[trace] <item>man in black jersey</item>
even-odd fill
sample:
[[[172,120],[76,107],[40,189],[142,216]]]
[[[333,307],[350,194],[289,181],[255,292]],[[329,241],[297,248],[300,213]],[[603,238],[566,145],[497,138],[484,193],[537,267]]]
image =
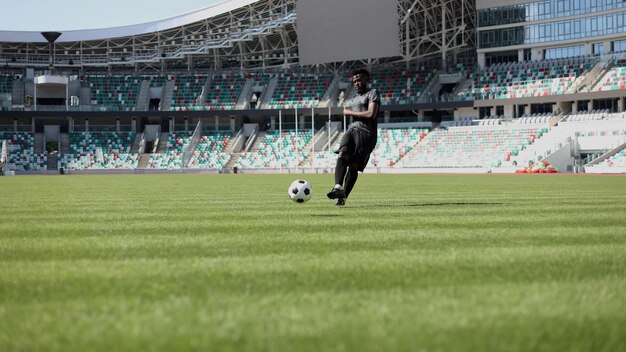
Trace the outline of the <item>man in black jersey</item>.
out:
[[[338,199],[336,204],[343,207],[357,180],[359,171],[363,171],[369,160],[370,154],[374,150],[377,139],[377,117],[380,104],[380,98],[377,91],[368,87],[370,75],[366,69],[359,69],[352,72],[352,82],[357,94],[352,100],[350,108],[344,108],[344,115],[353,117],[353,122],[348,127],[341,141],[340,147],[336,152],[338,156],[335,172],[335,187],[326,195],[331,199]]]

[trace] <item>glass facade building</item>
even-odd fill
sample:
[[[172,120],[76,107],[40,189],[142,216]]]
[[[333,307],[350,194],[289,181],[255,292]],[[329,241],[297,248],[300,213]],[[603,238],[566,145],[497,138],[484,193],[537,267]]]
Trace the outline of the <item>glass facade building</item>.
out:
[[[626,10],[622,12],[598,16],[578,18],[562,21],[528,25],[517,27],[479,31],[479,38],[480,48],[487,48],[516,45],[529,44],[534,44],[575,39],[583,39],[626,32]]]
[[[562,41],[581,40],[591,40],[595,37],[626,34],[626,0],[545,0],[478,10],[478,49],[485,49],[524,45],[536,45]],[[570,49],[571,53],[578,55],[580,48]],[[551,51],[550,55],[561,56]]]
[[[605,11],[626,8],[626,2],[622,0],[545,0],[540,1],[508,6],[479,10],[478,15],[478,27],[484,27],[529,22],[550,19],[555,19],[572,16],[583,15]]]

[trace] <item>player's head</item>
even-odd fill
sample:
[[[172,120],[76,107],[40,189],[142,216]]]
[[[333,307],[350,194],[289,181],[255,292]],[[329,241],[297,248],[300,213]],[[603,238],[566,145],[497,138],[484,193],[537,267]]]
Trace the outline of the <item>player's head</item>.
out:
[[[367,86],[369,82],[370,78],[370,74],[366,69],[362,68],[352,71],[352,83],[355,88],[359,94],[363,93],[367,90]]]

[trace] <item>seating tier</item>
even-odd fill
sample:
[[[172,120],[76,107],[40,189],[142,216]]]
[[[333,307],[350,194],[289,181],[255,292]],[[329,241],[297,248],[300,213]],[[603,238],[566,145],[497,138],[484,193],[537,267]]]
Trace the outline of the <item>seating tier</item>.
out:
[[[36,154],[34,151],[35,139],[33,133],[19,132],[0,132],[0,150],[5,141],[7,141],[8,153],[8,160],[5,166],[7,170],[20,171],[24,171],[47,170],[47,156],[44,154]]]
[[[166,150],[162,153],[151,154],[147,167],[153,169],[181,169],[184,167],[182,158],[185,147],[191,142],[193,132],[173,132],[168,135]]]
[[[69,154],[62,154],[59,159],[58,166],[67,170],[104,169],[132,169],[136,168],[139,158],[139,154],[129,152],[136,134],[132,132],[78,132],[76,133],[70,133],[70,139]]]
[[[89,83],[91,91],[91,105],[97,108],[109,111],[131,111],[135,108],[140,85],[140,81],[138,77],[132,76],[117,76],[91,75],[86,77]]]
[[[458,127],[447,130],[437,130],[430,133],[427,139],[418,144],[412,153],[402,160],[405,167],[494,167],[501,166],[504,161],[508,161],[512,155],[516,155],[544,133],[547,132],[547,128],[528,127],[493,129]]]
[[[379,128],[377,136],[377,144],[370,158],[368,165],[374,167],[392,167],[410,151],[428,134],[428,130],[424,129],[408,128],[396,128],[392,129],[384,128]],[[334,167],[336,162],[337,156],[333,151],[338,150],[342,135],[339,135],[331,148],[331,151],[325,151],[316,153],[312,161],[313,167],[320,168],[327,168]]]
[[[241,168],[269,168],[292,167],[297,167],[301,161],[308,157],[308,152],[304,150],[304,146],[308,143],[312,136],[311,130],[300,130],[298,131],[291,130],[287,131],[283,131],[282,134],[277,131],[269,131],[260,141],[258,147],[253,151],[242,153],[234,166]]]
[[[330,74],[304,74],[291,73],[287,74],[278,74],[278,83],[274,91],[270,104],[270,108],[276,109],[291,108],[308,108],[317,107],[329,86],[333,78]]]
[[[222,170],[231,157],[229,153],[224,152],[225,148],[229,143],[232,136],[230,133],[214,133],[201,136],[197,146],[193,153],[188,166],[190,168],[206,168]]]

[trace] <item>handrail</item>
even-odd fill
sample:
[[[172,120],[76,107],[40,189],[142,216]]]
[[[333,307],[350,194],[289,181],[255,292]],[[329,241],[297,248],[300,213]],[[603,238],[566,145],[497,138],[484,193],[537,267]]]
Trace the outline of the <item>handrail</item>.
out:
[[[8,141],[6,140],[4,140],[2,144],[0,160],[0,164],[4,164],[9,160],[8,155]]]
[[[143,154],[145,150],[144,151],[145,145],[145,132],[142,132],[141,138],[140,141],[138,148],[138,152],[139,154]]]
[[[189,162],[196,147],[199,141],[202,131],[202,120],[199,120],[197,124],[191,139],[189,143],[185,146],[182,154],[182,165],[186,166]]]
[[[258,132],[259,127],[257,125],[252,132],[245,145],[244,150],[246,152],[248,152],[250,148],[256,139]]]
[[[161,132],[159,131],[158,130],[156,138],[153,145],[152,152],[152,153],[156,153],[158,151],[158,147],[161,135]]]

